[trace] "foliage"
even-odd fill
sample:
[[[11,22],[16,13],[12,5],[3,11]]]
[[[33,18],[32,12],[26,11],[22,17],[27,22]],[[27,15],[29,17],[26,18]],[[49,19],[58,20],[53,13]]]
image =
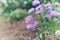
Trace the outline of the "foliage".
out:
[[[18,20],[22,19],[28,15],[27,12],[27,10],[23,9],[25,10],[21,9],[17,9],[12,12],[10,13],[7,12],[2,14],[2,15],[11,20]]]
[[[47,35],[51,35],[60,36],[59,34],[60,32],[55,35],[56,28],[57,24],[58,26],[60,22],[58,23],[59,18],[60,20],[60,11],[57,10],[57,8],[60,8],[60,3],[57,2],[56,4],[55,2],[53,3],[49,2],[45,4],[45,3],[40,4],[39,0],[33,0],[35,1],[31,1],[33,2],[32,5],[36,7],[34,8],[29,9],[28,13],[32,14],[28,16],[27,15],[25,22],[26,20],[27,27],[26,25],[26,29],[31,30],[36,30],[37,31],[36,35],[42,40],[45,40],[45,38]],[[44,0],[40,0],[42,1]],[[34,18],[35,17],[37,18]],[[57,19],[57,20],[56,21],[56,19]],[[36,20],[36,21],[35,22],[35,20]]]
[[[4,5],[1,1],[0,3],[0,8],[3,8],[4,6]]]
[[[55,0],[58,2],[60,2],[60,0]]]
[[[16,8],[28,9],[31,8],[31,4],[32,0],[7,0],[8,5],[13,4],[11,5],[15,5]],[[29,3],[29,4],[28,5],[28,3]]]

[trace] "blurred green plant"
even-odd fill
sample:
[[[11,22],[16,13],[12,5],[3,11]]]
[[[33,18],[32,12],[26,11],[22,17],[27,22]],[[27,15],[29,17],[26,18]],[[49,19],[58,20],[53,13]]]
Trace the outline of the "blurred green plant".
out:
[[[10,13],[5,13],[1,15],[5,16],[8,20],[18,20],[22,19],[30,14],[27,13],[27,10],[23,9],[17,9],[15,10],[14,11]]]
[[[8,13],[9,14],[18,8],[19,10],[19,8],[23,9],[27,9],[31,8],[31,4],[32,0],[27,0],[29,1],[25,0],[7,0],[7,6],[5,6],[3,14],[7,14]],[[29,3],[29,4],[28,5],[28,3]]]
[[[28,9],[30,9],[32,6],[33,8],[32,3],[33,0],[7,0],[7,5],[4,9],[4,13],[9,13],[13,11],[17,8]],[[51,2],[51,0],[50,0],[41,0],[41,3],[46,2],[44,3]]]
[[[60,2],[60,0],[55,0],[58,2]]]
[[[1,1],[0,4],[0,8],[3,8],[5,6]]]
[[[4,9],[4,5],[1,1],[0,4],[0,17]]]
[[[7,10],[7,8],[10,12],[10,10],[14,10],[16,8],[28,9],[30,9],[32,6],[33,8],[32,3],[33,0],[7,0],[7,2],[8,6],[4,9]],[[51,2],[52,2],[52,0],[40,0],[42,4],[43,3],[46,2],[44,3]]]
[[[18,40],[18,38],[16,37],[14,37],[14,40]]]
[[[31,2],[34,0],[7,0],[7,4],[10,5],[10,4],[15,5],[16,8],[20,8],[27,9],[31,8]]]

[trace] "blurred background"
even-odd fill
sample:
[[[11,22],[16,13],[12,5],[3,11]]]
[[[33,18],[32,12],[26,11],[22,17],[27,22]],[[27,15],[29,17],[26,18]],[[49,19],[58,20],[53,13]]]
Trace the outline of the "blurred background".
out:
[[[33,0],[0,0],[0,11],[3,11],[3,13],[0,13],[0,15],[2,15],[8,18],[9,19],[17,20],[21,18],[24,18],[24,16],[27,16],[28,14],[27,14],[28,9],[29,9],[34,6],[32,6],[32,2]],[[60,2],[60,0],[40,0],[41,3],[41,5],[42,3],[47,3],[47,2],[50,2],[53,3],[54,2],[57,1],[57,2]],[[16,15],[17,12],[20,12]],[[17,10],[21,10],[21,12]],[[21,13],[21,14],[18,14]],[[17,11],[17,12],[16,11]],[[24,12],[23,11],[24,11]],[[15,12],[16,12],[16,13]]]

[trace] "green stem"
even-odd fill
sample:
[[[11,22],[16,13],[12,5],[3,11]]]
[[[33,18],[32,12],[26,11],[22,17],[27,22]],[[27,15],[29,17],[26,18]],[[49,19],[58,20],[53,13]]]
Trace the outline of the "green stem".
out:
[[[45,33],[42,33],[42,40],[45,40]]]
[[[42,40],[45,40],[45,33],[44,32],[45,30],[44,30],[45,29],[44,26],[42,26]],[[43,25],[43,24],[42,24]]]
[[[42,15],[40,15],[40,20],[41,24],[40,22],[42,29],[42,40],[45,40],[45,35],[44,31],[46,31],[44,29],[46,28],[42,25],[45,25],[41,23],[45,22],[44,21],[42,17]]]

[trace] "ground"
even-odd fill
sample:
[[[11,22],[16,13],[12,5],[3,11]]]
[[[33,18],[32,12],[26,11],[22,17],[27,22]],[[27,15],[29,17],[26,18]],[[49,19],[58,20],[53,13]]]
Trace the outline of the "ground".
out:
[[[26,30],[25,25],[26,25],[24,19],[19,21],[6,21],[6,19],[1,17],[0,20],[0,40],[17,40],[15,39],[22,40],[35,40],[36,38],[35,32],[34,31]],[[38,37],[37,40],[39,40]]]
[[[26,30],[25,26],[26,26],[24,19],[19,21],[7,21],[6,18],[0,17],[0,40],[38,40],[40,39],[36,37],[35,32],[35,31]],[[55,39],[57,38],[53,37],[48,38],[47,36],[46,40],[57,40]]]

